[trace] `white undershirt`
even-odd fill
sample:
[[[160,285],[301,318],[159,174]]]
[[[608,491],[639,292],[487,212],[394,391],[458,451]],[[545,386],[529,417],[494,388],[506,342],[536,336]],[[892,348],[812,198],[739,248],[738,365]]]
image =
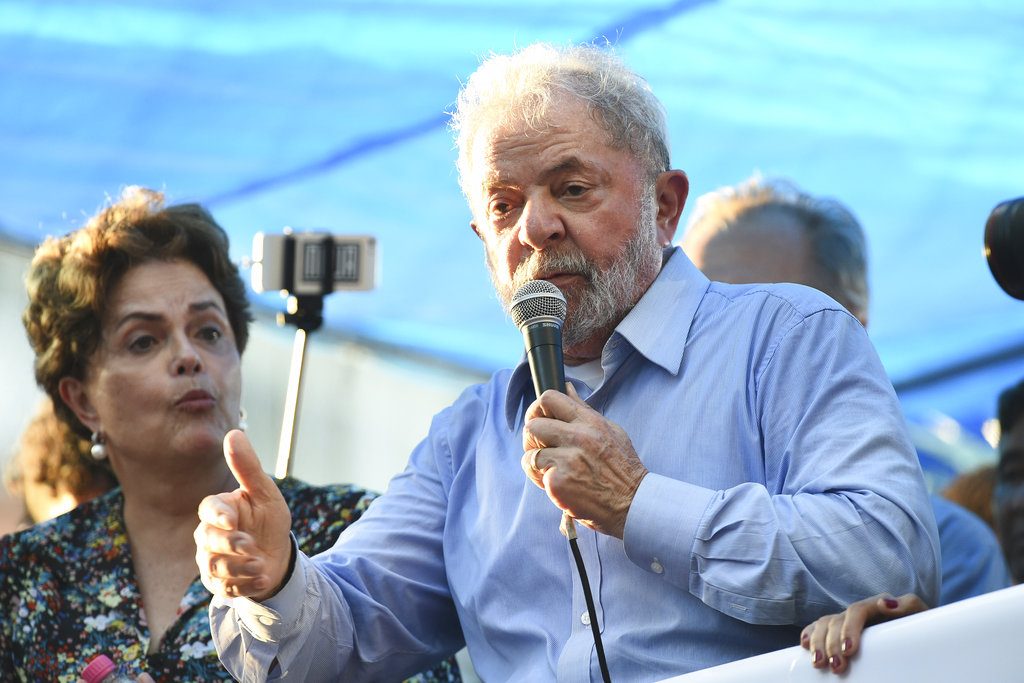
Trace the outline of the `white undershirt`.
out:
[[[602,367],[600,358],[579,365],[571,366],[567,364],[564,368],[564,372],[567,378],[575,379],[583,382],[593,392],[603,383],[604,371]]]

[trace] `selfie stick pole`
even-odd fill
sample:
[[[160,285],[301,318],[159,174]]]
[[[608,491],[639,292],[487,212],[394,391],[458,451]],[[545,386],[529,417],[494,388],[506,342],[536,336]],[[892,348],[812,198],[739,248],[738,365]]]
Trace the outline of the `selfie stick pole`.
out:
[[[287,297],[287,313],[279,314],[278,319],[279,324],[293,324],[297,327],[294,339],[289,379],[274,475],[280,479],[291,475],[291,455],[294,450],[296,437],[296,427],[299,415],[299,406],[308,333],[317,330],[323,323],[323,295],[299,295]]]

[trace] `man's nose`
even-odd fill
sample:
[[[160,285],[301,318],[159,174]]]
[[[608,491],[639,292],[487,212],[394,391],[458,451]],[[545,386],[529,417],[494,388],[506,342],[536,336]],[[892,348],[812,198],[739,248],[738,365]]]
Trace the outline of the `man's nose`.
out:
[[[520,225],[519,238],[522,244],[529,247],[535,251],[540,251],[562,240],[565,235],[565,225],[562,213],[556,201],[540,197],[535,197],[527,200],[520,218]]]

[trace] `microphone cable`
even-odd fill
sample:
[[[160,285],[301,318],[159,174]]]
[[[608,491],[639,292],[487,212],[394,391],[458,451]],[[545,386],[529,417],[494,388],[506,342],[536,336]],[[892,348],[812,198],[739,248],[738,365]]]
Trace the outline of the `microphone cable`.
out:
[[[612,683],[606,660],[595,607],[587,573],[581,552],[578,547],[577,535],[573,518],[564,512],[560,531],[567,537],[577,568],[585,600],[599,664],[604,683]]]

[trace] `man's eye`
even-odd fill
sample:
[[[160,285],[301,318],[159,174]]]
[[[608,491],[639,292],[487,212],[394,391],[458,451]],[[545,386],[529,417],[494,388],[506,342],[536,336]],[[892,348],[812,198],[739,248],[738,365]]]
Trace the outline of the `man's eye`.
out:
[[[490,214],[497,216],[502,216],[507,214],[511,209],[510,203],[505,201],[495,201],[490,203]]]
[[[564,189],[564,194],[571,197],[577,197],[581,196],[586,193],[588,188],[586,186],[577,184],[570,184]]]

